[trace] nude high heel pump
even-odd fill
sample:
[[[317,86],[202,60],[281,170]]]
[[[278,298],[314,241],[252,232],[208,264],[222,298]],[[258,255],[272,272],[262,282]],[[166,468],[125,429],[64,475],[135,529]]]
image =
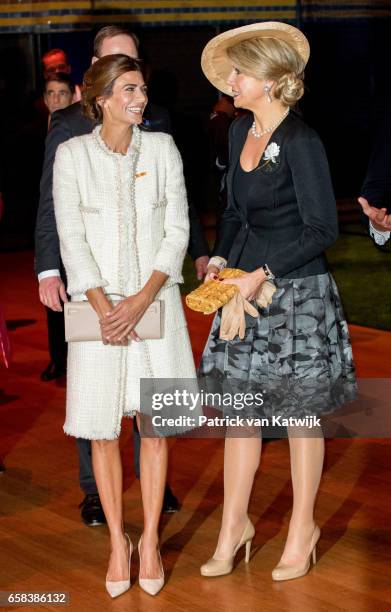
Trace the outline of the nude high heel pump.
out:
[[[249,518],[240,540],[234,549],[233,554],[230,558],[224,560],[220,560],[212,558],[208,560],[205,564],[201,566],[200,571],[203,576],[209,577],[213,577],[225,575],[231,573],[233,569],[234,559],[239,549],[244,545],[246,546],[245,561],[247,564],[250,559],[250,553],[252,540],[255,534],[255,529]]]
[[[160,550],[158,550],[159,559],[161,572],[161,577],[153,579],[147,579],[141,578],[139,572],[139,584],[142,589],[149,594],[153,596],[157,595],[157,593],[161,590],[164,585],[164,571],[160,554]],[[138,544],[138,548],[140,560],[140,567],[141,565],[141,555],[140,548],[142,536],[141,536]]]
[[[309,553],[304,563],[293,565],[279,564],[272,570],[272,577],[274,581],[282,581],[294,579],[303,576],[309,572],[311,557],[314,566],[316,562],[316,545],[320,537],[320,529],[316,524],[311,540]]]
[[[133,547],[130,539],[127,533],[124,534],[127,539],[129,544],[129,559],[128,563],[129,571],[129,578],[125,580],[119,581],[108,581],[106,578],[106,589],[109,594],[112,598],[116,598],[128,590],[129,590],[131,584],[130,581],[130,574],[131,556],[133,551]]]

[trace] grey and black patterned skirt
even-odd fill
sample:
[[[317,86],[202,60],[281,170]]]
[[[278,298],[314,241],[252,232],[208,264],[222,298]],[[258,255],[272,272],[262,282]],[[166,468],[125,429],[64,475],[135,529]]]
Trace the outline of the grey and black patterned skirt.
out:
[[[246,332],[243,341],[237,336],[232,342],[219,339],[221,311],[216,314],[198,372],[199,379],[204,390],[236,393],[261,392],[263,397],[262,408],[253,405],[242,407],[241,415],[294,417],[306,415],[320,415],[331,412],[356,397],[356,384],[355,371],[349,334],[335,281],[329,273],[297,279],[275,279],[277,289],[267,309],[259,308],[259,318],[253,318],[246,315]],[[224,413],[231,415],[236,410],[224,409]]]

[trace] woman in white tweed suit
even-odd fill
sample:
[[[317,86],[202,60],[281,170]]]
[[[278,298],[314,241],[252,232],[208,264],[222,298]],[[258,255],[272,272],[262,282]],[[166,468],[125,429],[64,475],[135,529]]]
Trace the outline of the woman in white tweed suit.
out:
[[[83,98],[84,110],[99,123],[91,134],[74,138],[59,146],[54,167],[53,190],[56,219],[62,256],[68,279],[68,292],[74,301],[87,298],[100,317],[102,342],[74,342],[69,344],[67,402],[65,432],[73,436],[91,439],[94,474],[110,531],[111,553],[106,581],[107,590],[113,598],[130,587],[130,559],[133,547],[123,530],[122,509],[122,470],[118,440],[123,415],[139,414],[140,378],[196,378],[195,369],[178,284],[183,281],[181,272],[188,241],[189,225],[181,158],[171,136],[161,133],[151,133],[138,129],[147,100],[146,89],[138,61],[123,55],[111,55],[102,58],[91,66],[85,75]],[[164,577],[158,545],[158,523],[162,504],[167,464],[167,441],[163,438],[141,438],[141,485],[144,513],[144,530],[139,542],[140,558],[140,586],[152,595],[163,587]],[[133,328],[156,297],[164,301],[164,336],[161,340],[139,341]],[[106,295],[113,293],[129,296],[114,308]]]

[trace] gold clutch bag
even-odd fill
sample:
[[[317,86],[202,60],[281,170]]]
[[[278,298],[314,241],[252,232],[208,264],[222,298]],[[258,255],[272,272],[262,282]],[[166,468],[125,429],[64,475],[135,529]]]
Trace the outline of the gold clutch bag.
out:
[[[233,296],[238,292],[238,286],[226,284],[215,280],[211,280],[202,284],[196,289],[186,296],[186,303],[189,308],[195,311],[202,312],[205,314],[210,314],[216,311],[230,301]],[[237,278],[247,273],[239,269],[230,268],[226,268],[219,273],[219,279]]]
[[[69,342],[88,341],[98,341],[102,339],[98,315],[88,301],[64,302],[65,341]],[[161,339],[163,336],[163,325],[164,303],[162,300],[155,300],[148,308],[134,329],[141,340],[149,339]],[[114,306],[122,300],[111,301]]]

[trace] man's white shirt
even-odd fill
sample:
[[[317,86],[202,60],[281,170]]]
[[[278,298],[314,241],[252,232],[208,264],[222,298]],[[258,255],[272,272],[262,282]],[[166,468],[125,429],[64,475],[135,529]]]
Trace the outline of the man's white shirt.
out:
[[[391,231],[380,231],[374,228],[371,222],[370,221],[369,226],[370,233],[377,245],[383,245],[389,240]]]
[[[44,271],[39,274],[38,275],[38,280],[39,282],[45,278],[49,277],[53,277],[55,276],[60,277],[60,271],[56,269],[52,269],[54,270],[48,270]]]

